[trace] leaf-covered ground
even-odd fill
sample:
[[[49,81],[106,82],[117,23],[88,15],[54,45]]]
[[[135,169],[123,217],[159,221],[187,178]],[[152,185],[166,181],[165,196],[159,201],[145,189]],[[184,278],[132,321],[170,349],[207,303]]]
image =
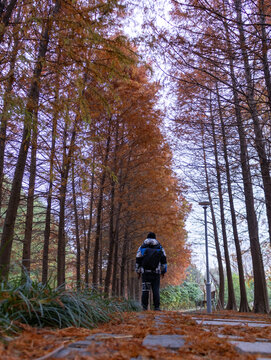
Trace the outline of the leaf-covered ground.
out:
[[[89,335],[100,333],[121,334],[118,338],[103,339],[92,344],[87,350],[94,354],[90,357],[77,355],[76,360],[93,359],[105,360],[109,359],[118,360],[136,358],[141,354],[141,359],[212,359],[256,359],[256,356],[238,353],[233,346],[223,338],[218,337],[219,334],[240,336],[246,341],[252,342],[259,338],[271,339],[271,328],[254,328],[246,326],[227,326],[217,327],[197,324],[192,316],[178,312],[145,312],[143,313],[124,313],[122,318],[114,319],[109,323],[102,325],[95,329],[90,330],[81,328],[68,328],[59,330],[39,329],[26,326],[20,335],[12,339],[3,336],[0,351],[0,360],[27,360],[40,358],[72,342],[85,339]],[[176,352],[160,347],[156,349],[149,349],[142,346],[143,338],[150,334],[175,334],[184,335],[186,339],[185,345]],[[242,314],[231,312],[222,312],[211,316],[247,320],[263,321],[271,324],[271,319],[269,315]],[[208,315],[196,315],[203,319],[211,319]]]

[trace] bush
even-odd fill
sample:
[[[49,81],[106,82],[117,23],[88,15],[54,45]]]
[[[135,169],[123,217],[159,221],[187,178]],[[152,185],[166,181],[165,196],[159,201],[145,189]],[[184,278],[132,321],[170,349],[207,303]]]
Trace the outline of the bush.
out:
[[[194,308],[196,301],[202,299],[202,292],[198,284],[191,282],[185,281],[182,285],[178,286],[168,286],[162,289],[160,294],[161,308],[171,310],[178,309],[183,309]]]
[[[109,321],[113,314],[119,314],[125,311],[140,311],[140,305],[133,301],[116,298],[104,298],[103,295],[93,290],[70,290],[66,291],[62,288],[52,289],[48,284],[44,285],[38,282],[33,281],[27,278],[25,282],[20,284],[13,283],[5,284],[1,284],[0,293],[0,325],[3,330],[17,332],[19,327],[15,324],[21,323],[28,324],[32,326],[44,327],[44,326],[61,328],[73,326],[91,328],[95,327],[97,323]]]

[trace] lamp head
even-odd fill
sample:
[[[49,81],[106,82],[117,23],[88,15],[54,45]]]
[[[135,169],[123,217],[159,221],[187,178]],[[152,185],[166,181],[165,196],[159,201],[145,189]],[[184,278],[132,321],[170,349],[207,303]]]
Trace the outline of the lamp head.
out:
[[[206,207],[210,205],[210,202],[208,201],[201,201],[203,202],[199,202],[199,206],[200,205],[204,207]]]

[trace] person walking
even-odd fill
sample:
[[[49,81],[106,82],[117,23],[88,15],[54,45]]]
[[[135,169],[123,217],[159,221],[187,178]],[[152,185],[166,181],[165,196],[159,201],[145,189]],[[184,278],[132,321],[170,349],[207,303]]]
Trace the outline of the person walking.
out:
[[[136,259],[136,270],[139,279],[142,275],[142,296],[141,301],[143,310],[148,310],[149,293],[152,289],[153,296],[154,310],[160,311],[160,274],[163,278],[167,270],[167,263],[166,254],[161,244],[157,241],[155,233],[151,232],[147,234],[147,237],[139,248],[137,252]]]

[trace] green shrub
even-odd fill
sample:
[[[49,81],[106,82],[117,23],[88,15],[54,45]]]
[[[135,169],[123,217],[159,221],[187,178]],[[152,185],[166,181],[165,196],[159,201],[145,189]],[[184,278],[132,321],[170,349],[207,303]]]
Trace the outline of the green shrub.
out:
[[[171,310],[176,309],[186,309],[191,308],[195,306],[195,302],[202,298],[202,292],[198,284],[193,282],[189,282],[185,281],[182,285],[178,286],[168,286],[162,289],[161,290],[160,294],[161,308]]]

